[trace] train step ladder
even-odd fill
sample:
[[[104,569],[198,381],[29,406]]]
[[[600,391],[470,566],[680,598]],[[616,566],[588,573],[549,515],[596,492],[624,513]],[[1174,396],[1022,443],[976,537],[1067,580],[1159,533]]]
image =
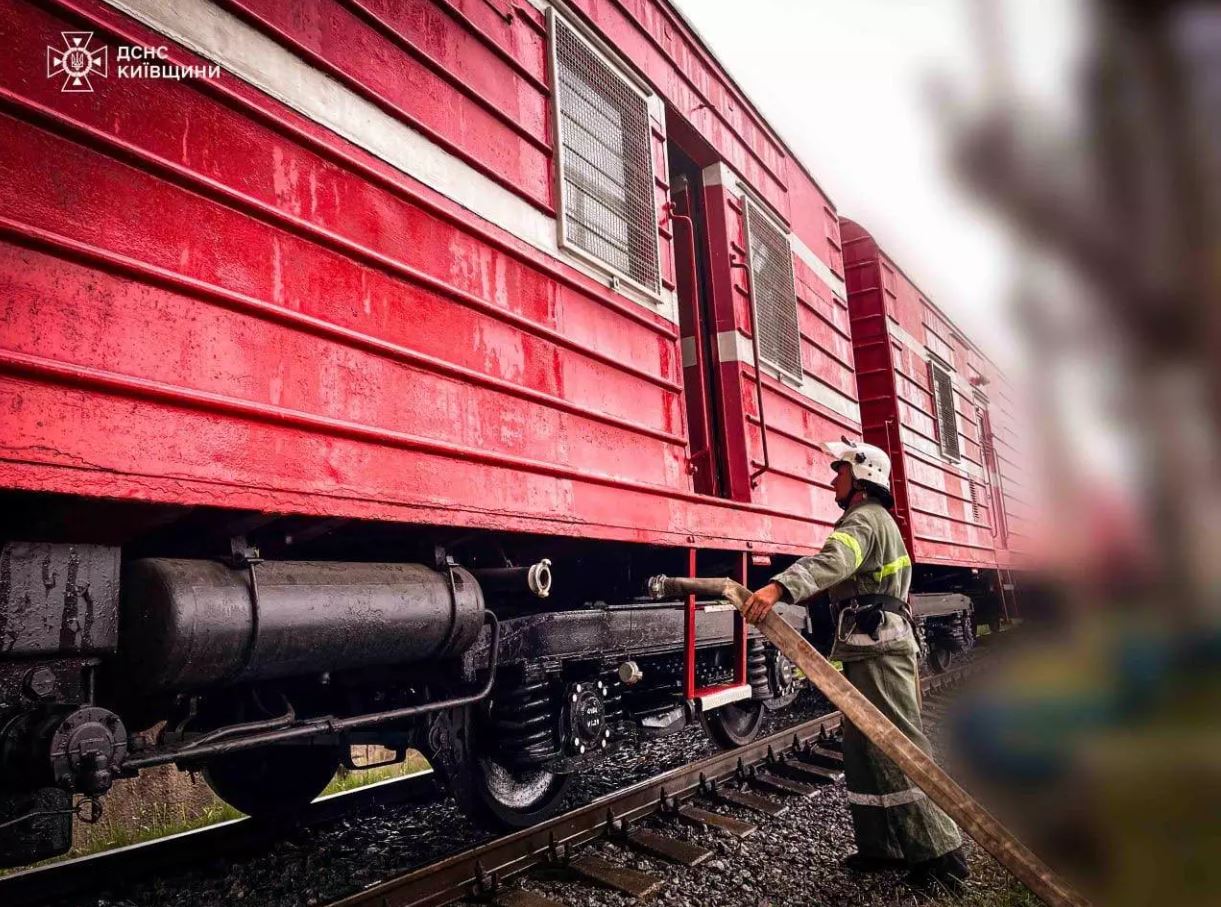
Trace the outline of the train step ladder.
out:
[[[695,594],[687,595],[685,603],[683,688],[685,699],[701,712],[751,698],[752,691],[747,678],[747,640],[749,631],[741,612],[731,604],[724,602],[698,604]],[[733,680],[727,683],[701,687],[697,685],[697,642],[696,619],[699,612],[711,613],[720,611],[733,612]],[[689,576],[697,578],[696,548],[689,549]],[[741,556],[739,581],[746,585],[748,556],[744,551]]]

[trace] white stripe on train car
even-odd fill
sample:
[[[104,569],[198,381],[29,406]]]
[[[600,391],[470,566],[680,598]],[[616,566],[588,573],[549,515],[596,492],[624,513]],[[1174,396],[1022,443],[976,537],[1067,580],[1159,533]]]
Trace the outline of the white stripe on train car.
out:
[[[846,304],[847,296],[845,280],[834,273],[828,264],[818,257],[795,232],[787,231],[793,252],[828,286],[840,301]],[[741,196],[740,177],[724,162],[717,162],[705,168],[701,175],[703,182],[706,186],[723,185],[730,194]]]

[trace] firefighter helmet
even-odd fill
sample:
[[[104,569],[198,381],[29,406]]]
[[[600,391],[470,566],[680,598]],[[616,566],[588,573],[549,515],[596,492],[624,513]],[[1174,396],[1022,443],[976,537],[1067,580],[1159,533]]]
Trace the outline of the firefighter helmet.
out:
[[[878,447],[861,442],[850,442],[845,438],[840,442],[823,442],[821,446],[832,458],[832,468],[837,469],[840,463],[848,463],[854,479],[871,483],[889,491],[889,484],[891,464],[888,454]]]

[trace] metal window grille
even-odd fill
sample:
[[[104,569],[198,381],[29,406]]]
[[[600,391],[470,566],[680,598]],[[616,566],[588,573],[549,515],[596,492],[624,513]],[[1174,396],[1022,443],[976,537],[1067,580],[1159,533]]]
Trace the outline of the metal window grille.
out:
[[[747,244],[749,248],[752,298],[760,359],[799,381],[803,379],[800,339],[792,255],[788,239],[754,203],[746,200]]]
[[[937,364],[930,362],[929,367],[932,379],[934,401],[939,429],[938,435],[942,453],[951,460],[960,460],[960,447],[953,388],[949,372]]]
[[[570,26],[553,14],[551,18],[561,205],[561,244],[579,249],[651,293],[659,293],[658,224],[654,192],[650,126],[647,101]]]

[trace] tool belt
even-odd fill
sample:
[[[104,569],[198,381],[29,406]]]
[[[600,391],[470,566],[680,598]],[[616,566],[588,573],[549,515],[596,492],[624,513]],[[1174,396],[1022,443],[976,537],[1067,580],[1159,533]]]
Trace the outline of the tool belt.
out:
[[[840,641],[844,641],[851,632],[860,632],[870,636],[876,642],[879,638],[879,629],[883,621],[885,612],[896,613],[910,623],[911,615],[907,603],[898,597],[880,593],[857,594],[837,604],[840,609],[837,622]],[[851,621],[846,632],[845,627],[846,619]]]

